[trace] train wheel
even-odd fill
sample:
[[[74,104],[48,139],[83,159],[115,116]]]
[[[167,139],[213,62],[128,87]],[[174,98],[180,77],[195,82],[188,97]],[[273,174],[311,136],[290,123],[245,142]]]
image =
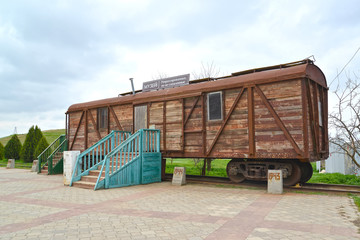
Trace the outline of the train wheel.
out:
[[[302,172],[300,167],[298,163],[294,162],[291,163],[292,167],[292,171],[291,175],[286,178],[283,179],[283,185],[286,186],[292,186],[300,182],[301,176],[302,176],[301,172]]]
[[[241,160],[233,159],[227,165],[226,171],[228,176],[230,180],[236,183],[240,183],[244,181],[246,178],[240,171],[240,164]]]
[[[302,172],[301,178],[300,181],[301,183],[305,183],[310,180],[313,174],[313,170],[311,164],[307,162],[308,163],[300,163],[301,172]]]

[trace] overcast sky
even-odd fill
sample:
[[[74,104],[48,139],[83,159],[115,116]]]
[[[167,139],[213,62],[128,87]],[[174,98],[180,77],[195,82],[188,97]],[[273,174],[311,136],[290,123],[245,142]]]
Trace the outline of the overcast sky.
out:
[[[198,72],[202,64],[214,63],[220,70],[221,75],[248,69],[296,61],[314,55],[318,66],[323,70],[329,84],[350,59],[360,46],[360,1],[318,1],[239,1],[184,0],[180,1],[110,1],[55,1],[16,1],[0,0],[0,137],[12,134],[16,126],[18,133],[26,133],[32,125],[37,125],[43,130],[65,128],[65,112],[71,104],[112,97],[132,89],[128,78],[133,77],[136,89],[141,89],[142,82],[152,80],[161,75],[173,76],[189,73]],[[348,75],[360,72],[360,52],[351,62],[340,76],[340,81]]]

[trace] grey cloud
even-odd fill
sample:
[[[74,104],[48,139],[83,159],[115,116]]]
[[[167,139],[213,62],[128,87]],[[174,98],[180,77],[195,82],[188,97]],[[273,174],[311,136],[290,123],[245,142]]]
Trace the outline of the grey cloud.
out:
[[[316,51],[326,56],[330,49],[347,40],[359,37],[359,33],[353,29],[360,29],[360,5],[355,1],[304,1],[300,2],[238,1],[147,1],[143,2],[93,1],[42,1],[2,1],[0,11],[0,111],[3,117],[7,114],[21,112],[30,114],[48,111],[50,109],[65,109],[79,99],[77,92],[83,91],[82,86],[91,86],[93,79],[109,68],[115,68],[121,71],[141,72],[136,63],[129,61],[124,57],[134,51],[142,54],[167,44],[179,41],[191,49],[209,45],[208,55],[222,63],[221,68],[235,67],[229,71],[238,71],[239,61],[246,60],[246,64],[252,67],[261,67],[265,59],[273,65],[283,60],[297,60],[298,56],[306,57]],[[300,7],[308,9],[297,24],[292,17]],[[203,58],[199,56],[199,65]]]

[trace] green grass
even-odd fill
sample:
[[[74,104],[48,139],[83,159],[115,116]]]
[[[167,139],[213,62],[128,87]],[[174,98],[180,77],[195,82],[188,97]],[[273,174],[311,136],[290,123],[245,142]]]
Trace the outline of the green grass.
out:
[[[166,168],[165,172],[168,173],[173,173],[174,167],[185,167],[186,169],[186,174],[191,175],[201,175],[202,170],[204,162],[203,159],[197,162],[198,159],[190,159],[174,158],[172,159],[167,159],[166,164]],[[206,171],[206,176],[210,176],[227,177],[226,170],[226,166],[230,159],[216,159],[211,162],[211,171]]]
[[[357,206],[360,213],[360,196],[358,195],[352,194],[350,193],[347,195],[353,199],[355,204],[357,205]]]
[[[317,173],[315,168],[315,164],[312,164],[314,170],[313,177],[307,182],[312,183],[322,183],[333,184],[356,185],[360,185],[360,177],[352,175],[345,175],[338,173]],[[195,159],[190,159],[174,158],[172,159],[167,159],[166,166],[166,173],[173,173],[174,167],[186,167],[186,173],[189,175],[201,175],[203,164],[203,160],[196,163]],[[227,177],[226,170],[226,166],[230,159],[217,159],[212,161],[211,166],[211,171],[206,171],[206,175],[209,176]]]
[[[65,134],[65,129],[57,129],[53,130],[49,130],[41,131],[50,145],[56,138],[62,134]],[[8,136],[0,138],[0,142],[5,146],[6,144],[10,139],[12,135]],[[24,142],[27,134],[17,134],[19,139],[22,145]]]
[[[307,182],[312,183],[318,183],[335,184],[354,185],[360,185],[360,177],[353,175],[344,175],[340,173],[322,173],[314,172],[312,178]]]
[[[41,131],[48,142],[50,144],[57,138],[62,134],[65,134],[65,129],[57,129],[53,130],[49,130]],[[15,163],[15,168],[31,168],[32,164],[33,163],[27,163],[22,160],[16,160]],[[11,136],[6,136],[8,137],[4,137],[0,138],[0,142],[5,146],[8,141],[10,140]],[[18,134],[19,139],[23,145],[26,137],[26,134]],[[4,159],[2,160],[0,160],[0,167],[6,167],[8,162],[8,160]]]
[[[32,167],[32,163],[28,163],[23,161],[24,160],[16,160],[15,163],[15,168],[26,169],[28,169]],[[8,160],[4,159],[2,160],[0,160],[0,167],[6,167],[8,162]]]
[[[42,132],[44,136],[48,142],[50,144],[60,136],[60,135],[65,134],[65,129],[56,129],[54,130],[48,130],[42,131]]]

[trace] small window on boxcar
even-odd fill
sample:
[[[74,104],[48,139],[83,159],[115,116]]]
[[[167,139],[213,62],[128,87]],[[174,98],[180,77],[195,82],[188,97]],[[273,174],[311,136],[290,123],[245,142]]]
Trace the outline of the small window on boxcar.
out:
[[[98,108],[97,111],[97,124],[98,129],[107,129],[108,127],[108,108]]]
[[[319,120],[319,126],[322,127],[323,125],[322,110],[322,106],[321,101],[318,101],[318,106]]]
[[[208,120],[222,120],[223,115],[222,112],[222,92],[214,92],[212,93],[208,93],[207,98]]]

